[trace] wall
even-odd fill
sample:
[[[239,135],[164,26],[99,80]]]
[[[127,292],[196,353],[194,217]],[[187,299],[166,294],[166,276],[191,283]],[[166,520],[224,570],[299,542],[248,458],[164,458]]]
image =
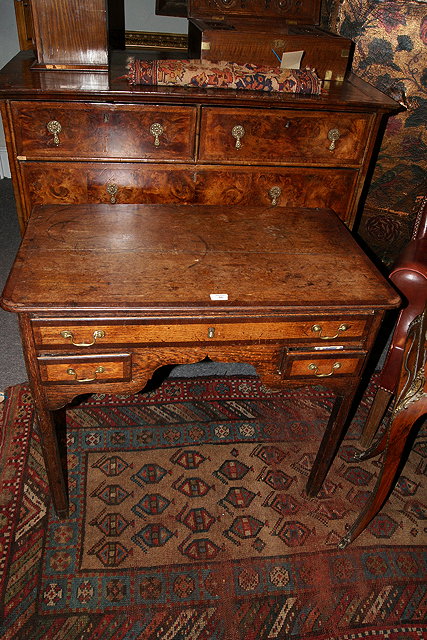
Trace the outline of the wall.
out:
[[[187,34],[187,20],[183,18],[177,18],[165,16],[155,16],[155,0],[125,0],[125,21],[126,29],[132,31],[141,31],[166,33]]]
[[[19,50],[19,44],[16,25],[14,5],[13,0],[0,0],[1,4],[0,39],[1,44],[0,49],[0,68],[4,66],[10,58],[16,54]],[[5,141],[3,129],[0,125],[0,178],[9,177],[10,173],[7,158]]]

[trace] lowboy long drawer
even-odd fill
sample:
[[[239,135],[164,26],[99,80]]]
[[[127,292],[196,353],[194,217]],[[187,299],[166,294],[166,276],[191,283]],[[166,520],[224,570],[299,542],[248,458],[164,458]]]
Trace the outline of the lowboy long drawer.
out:
[[[235,164],[241,162],[262,162],[284,164],[307,162],[311,164],[332,165],[358,165],[363,159],[370,130],[372,116],[368,114],[285,110],[261,110],[229,109],[213,107],[204,107],[202,111],[199,160],[203,162],[218,162]]]
[[[370,316],[348,317],[343,316],[338,318],[314,318],[274,322],[260,321],[222,322],[214,318],[210,322],[204,323],[198,322],[145,324],[141,323],[99,322],[81,323],[64,321],[53,324],[33,320],[33,331],[37,348],[70,348],[70,344],[79,348],[100,347],[130,344],[153,344],[233,342],[245,341],[256,342],[273,341],[315,343],[322,349],[329,344],[351,343],[357,345],[361,345],[369,330]]]
[[[194,159],[196,117],[197,111],[195,107],[167,105],[114,105],[102,104],[13,102],[11,105],[18,156],[45,158],[126,158],[188,161]]]

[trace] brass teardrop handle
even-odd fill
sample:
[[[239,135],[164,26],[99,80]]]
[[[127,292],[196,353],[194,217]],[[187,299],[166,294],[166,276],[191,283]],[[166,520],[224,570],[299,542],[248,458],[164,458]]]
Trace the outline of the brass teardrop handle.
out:
[[[159,123],[155,123],[151,124],[150,128],[150,132],[154,137],[154,144],[157,148],[160,144],[159,136],[163,134],[164,130],[163,126]]]
[[[66,339],[70,339],[72,345],[78,347],[87,347],[91,346],[96,343],[97,339],[105,337],[105,332],[102,330],[95,330],[92,335],[93,341],[89,343],[78,343],[74,342],[74,336],[72,332],[68,330],[64,330],[59,334]]]
[[[61,124],[56,120],[53,120],[48,122],[46,126],[48,131],[53,135],[53,141],[56,146],[60,145],[60,140],[58,134],[61,132],[62,128]]]
[[[328,138],[331,142],[331,143],[328,148],[331,152],[335,150],[336,144],[335,146],[336,141],[340,138],[340,134],[341,135],[339,130],[335,128],[328,130]]]
[[[245,130],[243,126],[241,125],[235,125],[232,129],[231,134],[232,132],[232,136],[236,139],[235,147],[236,149],[240,149],[242,145],[241,143],[241,139],[245,134]]]
[[[110,196],[110,202],[111,204],[115,204],[117,202],[116,197],[117,191],[118,193],[118,188],[116,184],[112,183],[111,183],[107,185],[106,190],[107,192]]]
[[[268,194],[271,200],[271,205],[273,206],[277,206],[279,198],[280,198],[282,191],[280,187],[278,186],[274,186],[269,189],[269,190]]]
[[[334,371],[340,368],[341,368],[341,363],[337,362],[335,362],[332,366],[331,372],[327,373],[314,373],[315,377],[321,378],[325,377],[329,377],[333,375]],[[311,363],[308,365],[308,369],[312,371],[316,372],[318,371],[318,367],[315,363]]]
[[[94,377],[92,378],[77,378],[77,372],[72,368],[71,367],[67,369],[67,374],[74,377],[75,381],[82,383],[92,382],[96,380],[97,378],[97,374],[99,373],[103,373],[106,369],[102,366],[98,366],[94,372]]]
[[[317,333],[319,338],[323,340],[331,340],[337,338],[340,334],[342,332],[346,332],[344,331],[348,330],[349,326],[343,323],[341,324],[340,324],[335,335],[331,336],[324,336],[322,335],[323,329],[321,325],[317,324],[313,325],[310,329],[315,333]]]

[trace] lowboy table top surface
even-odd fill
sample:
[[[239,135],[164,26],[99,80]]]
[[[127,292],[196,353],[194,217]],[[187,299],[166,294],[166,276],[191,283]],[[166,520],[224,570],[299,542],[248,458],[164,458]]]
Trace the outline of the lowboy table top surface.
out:
[[[304,310],[317,307],[340,308],[348,306],[373,309],[398,306],[399,298],[363,252],[347,229],[334,213],[328,210],[290,209],[279,207],[245,207],[142,205],[46,205],[34,209],[2,298],[2,307],[12,311],[77,312],[81,311],[114,312],[181,310],[248,310],[253,309]]]

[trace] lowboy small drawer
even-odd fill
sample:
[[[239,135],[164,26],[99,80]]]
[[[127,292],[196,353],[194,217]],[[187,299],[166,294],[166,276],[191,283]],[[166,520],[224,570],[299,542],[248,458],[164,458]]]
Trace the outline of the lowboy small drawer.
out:
[[[245,341],[256,342],[273,341],[290,342],[295,341],[316,344],[321,348],[331,343],[348,343],[361,344],[370,324],[369,315],[356,318],[310,318],[269,322],[265,321],[253,322],[242,318],[240,322],[222,322],[217,318],[212,318],[211,322],[205,323],[198,322],[149,324],[120,323],[120,321],[108,323],[68,323],[64,321],[60,324],[51,324],[33,321],[33,331],[37,348],[62,347],[69,349],[71,345],[77,348],[101,347],[128,344],[154,344],[234,342]]]
[[[126,158],[188,161],[194,159],[196,116],[196,108],[188,106],[83,104],[14,102],[12,108],[18,156],[47,158],[52,157],[67,158]]]
[[[288,353],[285,357],[282,369],[283,376],[291,378],[299,377],[318,378],[325,378],[358,375],[364,362],[366,356],[366,352],[341,352],[337,350],[331,353],[320,355],[316,352],[312,353]]]
[[[202,111],[199,160],[206,162],[219,161],[225,163],[263,162],[285,164],[307,162],[324,166],[340,164],[358,165],[363,158],[370,129],[371,116],[367,114],[304,111],[290,110],[269,110],[267,115],[264,110],[229,109],[212,107],[206,107]]]
[[[114,355],[101,355],[81,357],[77,356],[65,357],[67,356],[53,356],[39,357],[37,360],[42,382],[46,384],[80,384],[96,382],[103,382],[126,381],[131,379],[131,358],[130,354],[116,354]]]

